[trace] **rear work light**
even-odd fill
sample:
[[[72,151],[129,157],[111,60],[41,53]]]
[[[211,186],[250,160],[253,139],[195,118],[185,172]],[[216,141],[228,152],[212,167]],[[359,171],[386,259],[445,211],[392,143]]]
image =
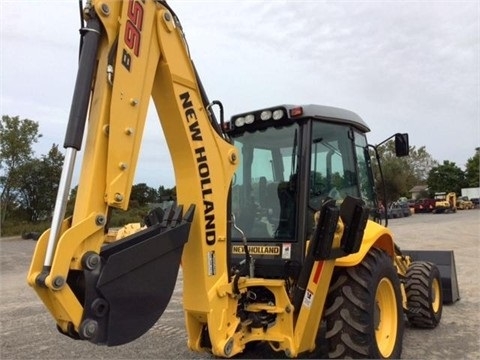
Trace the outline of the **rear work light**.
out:
[[[270,120],[272,117],[272,111],[268,110],[263,110],[265,111],[262,111],[260,115],[260,119],[263,121]]]
[[[303,115],[303,108],[301,107],[295,107],[289,110],[290,117],[295,117]]]
[[[240,114],[236,117],[232,117],[231,126],[235,128],[248,128],[248,130],[253,130],[263,128],[268,125],[268,122],[272,121],[276,123],[275,126],[277,126],[277,124],[280,120],[284,120],[289,118],[289,114],[285,108],[269,108],[271,109],[260,110],[252,113]]]
[[[284,111],[282,109],[278,109],[273,111],[273,120],[279,120],[283,118],[284,116]]]
[[[239,117],[237,118],[236,118],[234,122],[236,127],[240,127],[244,125],[245,123],[245,118],[243,117]]]
[[[254,122],[255,118],[256,117],[252,114],[249,114],[245,116],[245,124],[252,124]]]

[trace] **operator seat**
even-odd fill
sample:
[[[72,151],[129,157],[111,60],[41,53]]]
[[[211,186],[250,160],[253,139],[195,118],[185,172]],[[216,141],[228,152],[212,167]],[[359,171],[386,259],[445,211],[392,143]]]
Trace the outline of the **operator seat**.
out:
[[[296,174],[293,174],[289,182],[281,182],[278,186],[278,196],[280,203],[280,215],[278,227],[276,231],[275,238],[288,238],[292,239],[295,235],[295,226],[296,204],[296,196],[295,192],[296,188]]]
[[[270,221],[276,225],[278,225],[278,221],[280,216],[280,203],[278,193],[278,189],[279,183],[275,182],[270,182],[272,183],[267,184],[265,195],[265,206],[268,210],[268,217]]]

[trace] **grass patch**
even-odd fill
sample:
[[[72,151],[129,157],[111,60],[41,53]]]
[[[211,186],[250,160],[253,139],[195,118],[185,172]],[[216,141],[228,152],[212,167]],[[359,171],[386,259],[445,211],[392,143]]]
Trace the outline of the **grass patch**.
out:
[[[51,220],[36,222],[20,221],[12,219],[8,219],[1,224],[0,233],[1,237],[22,236],[22,234],[33,233],[42,233],[46,230],[51,227]],[[142,207],[135,207],[126,211],[114,209],[112,211],[109,222],[109,227],[121,227],[130,223],[139,223],[144,224],[144,220],[148,213],[151,209],[147,206]]]
[[[34,222],[20,221],[22,222],[16,221],[8,221],[8,220],[2,223],[1,230],[1,236],[4,237],[17,236],[21,236],[26,233],[33,232],[42,233],[49,228],[51,224],[49,221]]]

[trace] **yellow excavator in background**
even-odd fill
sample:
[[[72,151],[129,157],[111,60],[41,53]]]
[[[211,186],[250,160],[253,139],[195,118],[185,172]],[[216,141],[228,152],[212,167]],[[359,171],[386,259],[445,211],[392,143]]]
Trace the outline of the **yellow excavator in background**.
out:
[[[392,232],[380,222],[369,150],[377,151],[365,138],[369,128],[359,116],[347,110],[317,105],[280,105],[239,114],[224,122],[221,102],[209,102],[194,67],[179,20],[165,0],[91,0],[84,6],[80,62],[65,141],[66,154],[51,228],[39,237],[27,279],[52,315],[61,334],[111,347],[135,340],[156,324],[172,296],[180,264],[183,272],[183,305],[189,349],[228,358],[243,352],[247,344],[263,342],[293,358],[314,350],[323,324],[330,357],[397,358],[401,355],[405,315],[414,326],[433,328],[439,323],[442,312],[443,280],[435,263],[403,254],[395,244]],[[155,209],[145,219],[145,227],[109,243],[109,216],[112,209],[127,209],[150,97],[154,102],[173,162],[178,205],[167,210]],[[81,149],[85,127],[87,134],[73,217],[64,217],[77,152]],[[409,147],[407,134],[394,134],[398,156],[407,156]],[[220,107],[220,120],[215,119],[213,107]]]
[[[442,192],[437,192],[434,197],[435,201],[435,206],[432,213],[455,213],[457,210],[457,197],[455,192],[448,192],[450,193]]]

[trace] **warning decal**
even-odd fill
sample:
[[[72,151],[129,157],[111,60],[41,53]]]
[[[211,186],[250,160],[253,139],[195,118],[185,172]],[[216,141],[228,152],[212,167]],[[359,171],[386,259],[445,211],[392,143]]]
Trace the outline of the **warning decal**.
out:
[[[311,307],[314,295],[311,291],[307,289],[305,293],[303,301],[303,305],[309,308]]]

